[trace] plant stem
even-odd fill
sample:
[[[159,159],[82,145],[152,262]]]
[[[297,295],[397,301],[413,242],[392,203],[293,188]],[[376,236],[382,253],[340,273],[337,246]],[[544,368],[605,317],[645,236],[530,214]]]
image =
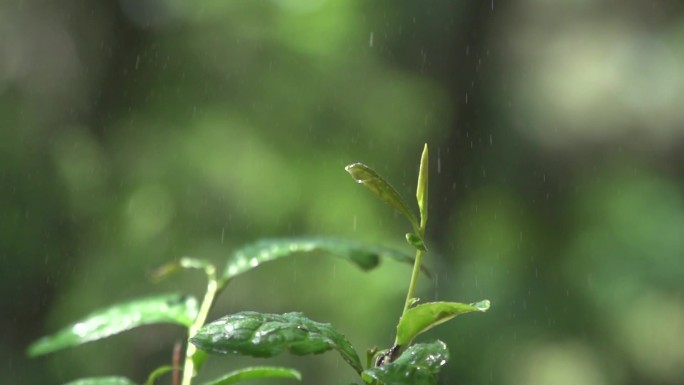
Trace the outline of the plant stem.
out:
[[[218,292],[221,290],[223,285],[220,285],[216,278],[215,267],[211,265],[205,267],[205,271],[208,277],[208,281],[207,290],[204,297],[197,316],[194,323],[190,327],[188,333],[188,340],[194,336],[204,324]],[[188,341],[186,349],[185,360],[183,371],[182,385],[191,385],[195,370],[193,357],[197,351],[196,347]]]
[[[424,252],[420,250],[417,250],[410,282],[404,307],[402,313],[402,317],[406,312],[410,306],[414,297],[414,293],[416,284],[421,270],[421,265],[422,259]]]
[[[415,288],[421,271],[422,260],[424,253],[424,251],[417,249],[414,264],[406,298],[404,307],[401,316],[402,318],[406,312],[407,312],[413,302]],[[420,234],[421,238],[424,238],[425,227],[425,223],[421,223]],[[394,345],[397,345],[397,340],[395,339]]]
[[[418,227],[417,232],[422,241],[425,239],[425,231],[428,215],[427,211],[428,205],[428,146],[426,142],[422,152],[417,185],[416,197],[420,212],[420,223]],[[408,311],[413,302],[415,288],[421,271],[422,259],[424,254],[423,250],[417,249],[412,274],[407,293],[405,304],[402,312],[401,317]],[[398,343],[395,338],[395,347]],[[404,346],[398,349],[403,350]],[[414,228],[416,227],[414,222]]]
[[[182,344],[179,340],[174,346],[172,360],[172,385],[179,385],[180,375],[179,369],[180,369],[181,352]]]

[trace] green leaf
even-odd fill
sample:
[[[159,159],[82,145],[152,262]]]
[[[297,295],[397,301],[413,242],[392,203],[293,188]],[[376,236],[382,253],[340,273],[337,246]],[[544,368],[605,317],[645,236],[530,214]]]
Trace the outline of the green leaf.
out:
[[[144,385],[154,385],[155,381],[161,376],[173,370],[173,366],[163,366],[156,369],[152,372],[149,375],[147,380]]]
[[[344,336],[327,323],[319,323],[306,318],[302,313],[268,314],[246,311],[226,316],[205,326],[189,341],[202,350],[214,354],[225,354],[232,353],[256,357],[272,357],[281,353],[286,350],[296,355],[318,354],[333,349],[338,351],[344,360],[360,373],[362,368],[358,355]]]
[[[206,360],[208,357],[207,353],[201,350],[196,350],[192,356],[191,358],[193,362],[195,372],[199,372],[205,364]]]
[[[368,369],[362,372],[362,377],[366,382],[377,381],[387,385],[432,385],[436,384],[438,374],[441,367],[447,363],[449,355],[446,345],[440,341],[436,341],[432,343],[417,344],[410,347],[400,356],[394,361],[381,366]]]
[[[487,299],[480,302],[471,304],[467,304],[452,302],[435,302],[422,304],[408,309],[401,318],[397,327],[397,344],[404,346],[408,345],[418,335],[461,314],[472,312],[484,312],[489,309],[490,303]]]
[[[109,377],[102,377],[86,378],[73,381],[63,385],[136,385],[135,383],[123,377],[117,377],[111,376]]]
[[[375,268],[379,263],[379,257],[388,257],[403,262],[413,264],[413,258],[405,253],[388,248],[342,239],[315,237],[303,237],[301,238],[286,238],[262,240],[244,247],[236,251],[229,260],[225,268],[222,279],[227,280],[252,269],[263,263],[298,253],[317,252],[326,252],[349,260],[364,270]]]
[[[376,172],[365,164],[359,163],[353,163],[344,168],[352,177],[358,183],[362,184],[383,201],[402,213],[410,222],[416,232],[418,232],[418,222],[414,214],[409,208],[406,202],[396,190],[383,178]]]
[[[429,159],[427,142],[424,146],[423,152],[421,158],[417,187],[416,196],[420,214],[420,228],[425,229],[428,216],[428,160]]]
[[[28,350],[29,356],[36,356],[79,345],[100,339],[143,325],[158,323],[171,323],[189,327],[197,316],[198,308],[196,299],[188,296],[173,294],[146,298],[120,304],[95,312],[75,323],[50,336],[44,337],[33,343]]]
[[[253,379],[276,378],[281,378],[301,380],[301,374],[296,370],[288,368],[278,367],[249,367],[233,371],[219,378],[204,384],[205,385],[226,385]]]

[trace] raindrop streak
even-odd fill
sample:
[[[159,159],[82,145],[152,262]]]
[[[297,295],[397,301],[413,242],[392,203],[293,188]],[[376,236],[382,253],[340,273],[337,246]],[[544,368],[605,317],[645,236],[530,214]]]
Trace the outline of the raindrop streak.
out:
[[[374,32],[371,31],[369,39],[369,47],[373,47],[374,43]]]
[[[221,233],[221,237],[220,242],[221,244],[225,244],[224,243],[225,227],[222,227]]]
[[[358,216],[354,215],[353,220],[353,231],[356,232],[357,228],[357,217]]]

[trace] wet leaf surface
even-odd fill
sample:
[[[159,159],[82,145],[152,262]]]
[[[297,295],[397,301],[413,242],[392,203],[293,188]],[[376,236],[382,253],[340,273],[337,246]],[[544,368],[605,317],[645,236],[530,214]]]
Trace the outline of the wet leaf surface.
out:
[[[366,244],[354,241],[341,239],[320,237],[300,237],[292,238],[266,239],[246,246],[236,251],[227,263],[223,275],[224,280],[229,279],[252,269],[263,263],[299,253],[324,252],[349,260],[364,270],[369,270],[378,266],[381,257],[385,257],[406,263],[413,264],[413,258],[405,253],[389,248]]]
[[[387,385],[432,385],[436,384],[438,372],[447,362],[449,355],[446,345],[440,341],[436,341],[431,343],[416,344],[410,347],[394,361],[381,366],[365,370],[362,374],[362,378],[367,382],[375,380]]]
[[[52,335],[40,339],[32,344],[27,351],[30,356],[40,355],[104,338],[143,325],[159,323],[167,323],[178,324],[186,327],[191,325],[197,315],[198,309],[197,300],[192,297],[175,294],[150,297],[116,305],[97,311]]]
[[[227,354],[231,353],[256,357],[272,357],[286,351],[296,355],[318,354],[331,350],[337,350],[346,362],[350,364],[359,374],[362,368],[358,355],[344,336],[327,323],[319,323],[306,318],[302,313],[268,314],[246,311],[226,316],[205,326],[190,340],[193,344],[203,351],[214,354]]]

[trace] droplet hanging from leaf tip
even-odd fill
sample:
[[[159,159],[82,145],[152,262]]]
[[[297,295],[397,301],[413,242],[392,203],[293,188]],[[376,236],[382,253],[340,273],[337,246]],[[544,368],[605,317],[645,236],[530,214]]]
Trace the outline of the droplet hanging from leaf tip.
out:
[[[490,308],[490,304],[491,304],[489,300],[484,300],[473,304],[472,306],[476,307],[478,310],[483,312],[488,310]]]

